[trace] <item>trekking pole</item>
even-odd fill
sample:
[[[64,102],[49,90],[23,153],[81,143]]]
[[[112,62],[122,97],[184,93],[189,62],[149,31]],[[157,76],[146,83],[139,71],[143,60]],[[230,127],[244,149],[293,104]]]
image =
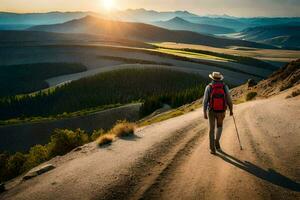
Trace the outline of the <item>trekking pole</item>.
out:
[[[239,141],[240,149],[241,150],[243,150],[242,147],[239,135],[236,123],[234,115],[232,115],[235,126],[236,131],[238,140]]]

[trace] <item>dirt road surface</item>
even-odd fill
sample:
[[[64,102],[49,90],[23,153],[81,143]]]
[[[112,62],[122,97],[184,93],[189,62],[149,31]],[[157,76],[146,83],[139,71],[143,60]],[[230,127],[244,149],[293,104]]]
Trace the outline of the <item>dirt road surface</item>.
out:
[[[208,142],[207,121],[203,119],[202,109],[169,120],[138,129],[134,138],[120,139],[109,146],[102,148],[97,147],[95,143],[87,144],[78,151],[74,151],[64,156],[55,158],[49,162],[57,167],[53,170],[33,179],[19,183],[17,179],[7,184],[9,190],[0,196],[3,199],[300,199],[300,131],[300,96],[288,99],[283,95],[265,100],[258,100],[241,104],[235,106],[234,111],[241,140],[244,149],[240,151],[232,118],[227,115],[221,140],[222,151],[214,156],[209,153]]]

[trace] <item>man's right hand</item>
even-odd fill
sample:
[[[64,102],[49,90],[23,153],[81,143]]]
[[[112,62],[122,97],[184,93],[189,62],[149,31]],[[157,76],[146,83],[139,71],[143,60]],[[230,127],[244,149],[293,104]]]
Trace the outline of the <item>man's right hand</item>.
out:
[[[205,111],[204,115],[204,119],[208,119],[207,113]]]

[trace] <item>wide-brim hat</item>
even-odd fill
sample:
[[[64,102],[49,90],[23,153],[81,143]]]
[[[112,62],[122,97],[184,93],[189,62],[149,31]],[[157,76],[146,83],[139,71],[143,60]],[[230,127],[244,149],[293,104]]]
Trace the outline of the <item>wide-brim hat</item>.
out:
[[[212,72],[212,74],[209,74],[209,77],[214,80],[218,80],[216,81],[220,80],[223,80],[224,78],[224,76],[219,72]]]

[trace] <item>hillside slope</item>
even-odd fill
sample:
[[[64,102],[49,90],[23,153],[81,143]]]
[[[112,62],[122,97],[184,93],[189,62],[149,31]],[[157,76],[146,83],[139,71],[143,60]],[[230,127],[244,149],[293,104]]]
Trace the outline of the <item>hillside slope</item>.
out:
[[[13,31],[9,30],[3,31],[0,30],[0,46],[7,46],[11,45],[12,46],[16,45],[19,46],[26,45],[30,46],[35,45],[46,45],[67,44],[72,45],[76,44],[83,45],[97,45],[101,44],[108,45],[116,45],[133,47],[148,48],[153,48],[153,46],[139,41],[125,39],[114,37],[108,35],[106,36],[93,34],[69,33],[41,32],[43,31]]]
[[[88,16],[77,20],[73,20],[65,23],[52,25],[46,25],[34,26],[28,29],[34,31],[59,32],[64,33],[79,33],[94,34],[110,36],[121,38],[150,42],[160,42],[164,41],[175,42],[188,43],[201,44],[211,46],[221,47],[232,46],[240,46],[262,48],[275,48],[271,46],[242,40],[238,40],[209,36],[187,31],[174,31],[158,27],[151,25],[140,23],[135,23],[118,21],[108,20],[91,16]]]
[[[48,24],[52,24],[65,22],[73,19],[77,19],[85,16],[90,14],[94,14],[96,13],[86,12],[58,12],[38,13],[20,13],[4,12],[0,12],[0,24],[5,25],[9,24],[12,25],[29,25]]]
[[[300,198],[300,176],[298,168],[300,164],[299,132],[300,126],[300,96],[286,99],[285,97],[300,87],[299,84],[271,98],[235,105],[234,112],[243,147],[241,152],[239,148],[233,120],[226,116],[221,144],[223,150],[215,156],[209,154],[208,144],[207,121],[203,119],[202,108],[187,114],[145,127],[139,128],[136,132],[136,136],[118,140],[110,146],[100,148],[94,143],[88,144],[64,156],[54,158],[48,162],[57,167],[49,172],[29,180],[20,182],[20,177],[6,184],[8,191],[2,194],[0,198],[7,199],[143,199],[236,199],[296,199]]]
[[[228,28],[223,27],[221,26],[217,26],[206,24],[202,24],[192,23],[181,18],[177,17],[176,17],[166,21],[162,21],[154,22],[153,24],[160,27],[169,29],[174,30],[185,30],[199,33],[210,34],[222,34],[231,33],[235,32],[235,30]]]
[[[275,45],[284,48],[300,48],[300,40],[299,42],[300,34],[300,26],[285,24],[281,25],[267,26],[263,26],[248,28],[239,33],[240,37],[241,38],[246,40],[260,42],[272,45]]]

